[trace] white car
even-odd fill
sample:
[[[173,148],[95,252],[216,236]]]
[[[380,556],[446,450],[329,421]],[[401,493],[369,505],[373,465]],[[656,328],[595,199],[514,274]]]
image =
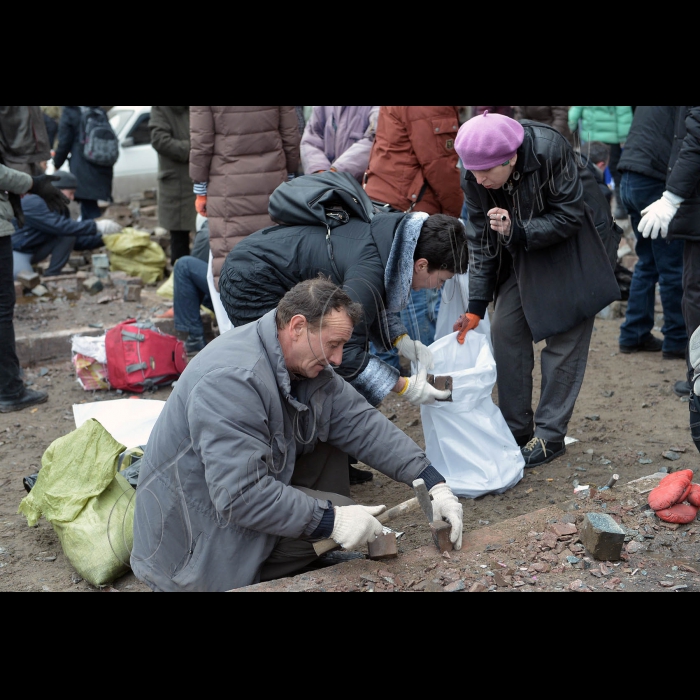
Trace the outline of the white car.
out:
[[[132,196],[140,197],[145,190],[157,189],[158,155],[152,146],[149,127],[151,106],[113,106],[108,113],[109,120],[119,139],[120,151],[119,157],[113,168],[113,180],[112,195],[115,202],[129,202]]]
[[[113,167],[113,177],[112,196],[115,203],[129,203],[133,197],[141,197],[145,190],[157,189],[158,155],[151,144],[149,125],[151,106],[113,106],[108,113],[109,121],[118,137],[120,151],[118,159]],[[69,170],[68,160],[61,166],[61,170]]]

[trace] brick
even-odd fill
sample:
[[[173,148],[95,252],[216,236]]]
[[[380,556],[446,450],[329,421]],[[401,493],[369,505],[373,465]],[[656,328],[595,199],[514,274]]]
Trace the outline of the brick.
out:
[[[433,541],[440,552],[449,552],[453,550],[453,545],[449,538],[451,530],[451,525],[444,521],[433,521],[430,526]]]
[[[83,289],[91,295],[93,295],[103,290],[104,286],[102,282],[98,277],[92,276],[82,282]]]
[[[32,289],[41,283],[41,276],[37,272],[31,271],[21,271],[16,275],[16,280],[21,283],[24,288],[28,289]]]
[[[374,560],[392,559],[398,556],[397,536],[392,532],[387,533],[383,533],[377,537],[378,538],[368,544],[368,558]]]
[[[571,523],[562,523],[554,523],[551,528],[554,533],[559,537],[575,534],[578,531],[575,525]]]
[[[625,537],[625,533],[610,515],[601,513],[587,513],[584,517],[580,533],[581,542],[592,557],[598,560],[609,561],[616,561],[620,559]]]
[[[123,301],[136,302],[140,301],[141,297],[141,286],[128,284],[123,287]]]

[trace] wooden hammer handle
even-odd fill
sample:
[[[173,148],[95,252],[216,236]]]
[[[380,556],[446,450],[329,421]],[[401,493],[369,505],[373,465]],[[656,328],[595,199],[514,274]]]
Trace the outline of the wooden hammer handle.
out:
[[[387,510],[375,517],[379,522],[383,524],[399,516],[412,511],[419,506],[418,499],[414,497]],[[341,546],[330,538],[316,541],[313,545],[315,551],[318,556],[328,552]]]

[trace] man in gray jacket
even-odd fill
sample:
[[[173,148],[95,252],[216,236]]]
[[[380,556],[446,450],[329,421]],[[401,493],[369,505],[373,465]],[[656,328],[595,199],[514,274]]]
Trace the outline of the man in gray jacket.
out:
[[[361,306],[327,278],[319,277],[301,282],[285,294],[277,306],[257,321],[233,329],[208,344],[187,366],[154,426],[143,457],[135,503],[134,536],[131,565],[136,576],[157,591],[224,591],[296,573],[318,558],[311,542],[330,537],[347,551],[370,542],[383,531],[377,517],[386,507],[356,505],[343,490],[347,482],[347,453],[351,453],[388,476],[409,485],[417,478],[423,478],[433,498],[434,517],[451,523],[451,542],[460,550],[462,538],[462,505],[419,447],[333,370],[362,313]]]

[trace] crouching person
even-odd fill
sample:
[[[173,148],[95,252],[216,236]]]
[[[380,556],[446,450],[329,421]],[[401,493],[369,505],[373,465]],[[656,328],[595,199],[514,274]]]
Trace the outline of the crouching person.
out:
[[[131,566],[136,576],[157,591],[223,591],[298,573],[317,559],[312,542],[330,537],[347,550],[360,548],[376,538],[384,527],[376,518],[386,506],[364,506],[337,492],[347,483],[347,453],[409,487],[416,478],[423,478],[431,493],[436,519],[445,518],[451,525],[451,539],[458,550],[462,541],[462,506],[420,447],[333,370],[341,361],[343,348],[361,317],[361,307],[330,280],[321,276],[299,283],[285,294],[277,306],[255,322],[237,327],[211,341],[188,365],[167,401],[153,429],[144,454],[135,504],[134,537]]]

